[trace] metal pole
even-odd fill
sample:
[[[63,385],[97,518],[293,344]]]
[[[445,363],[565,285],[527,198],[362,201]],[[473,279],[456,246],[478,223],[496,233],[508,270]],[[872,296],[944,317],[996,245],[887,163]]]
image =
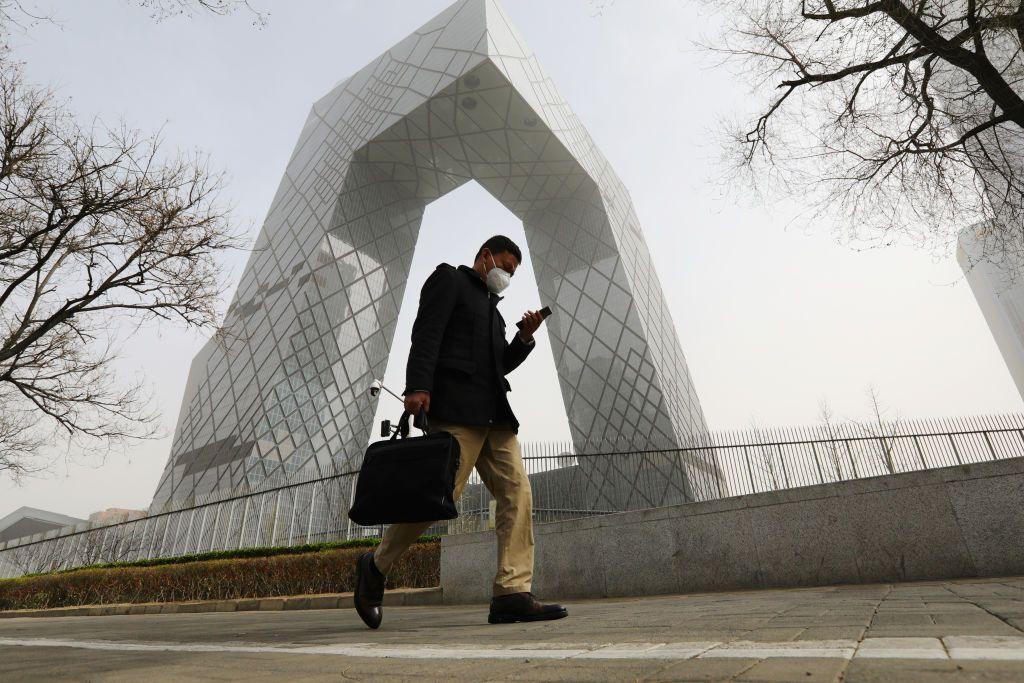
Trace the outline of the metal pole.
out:
[[[779,454],[780,462],[782,469],[785,486],[787,489],[790,488],[790,484],[788,470],[785,461],[782,448],[781,443],[777,443],[776,448]]]
[[[228,524],[226,528],[222,545],[225,549],[228,547],[229,539],[229,534],[231,533],[233,526],[233,521],[239,500],[236,500],[231,502],[231,511],[230,509]]]
[[[241,549],[244,538],[245,530],[249,507],[250,499],[248,495],[244,500],[243,514],[239,533],[238,542],[235,549]]]
[[[356,481],[356,477],[354,475],[351,479],[350,489],[349,508],[350,510],[354,502],[354,494]],[[346,528],[346,540],[350,540],[352,537],[352,522],[351,518],[348,518]]]
[[[291,546],[293,542],[294,529],[297,505],[297,495],[298,489],[295,489],[292,493],[292,500],[289,530],[288,541],[288,545]]]
[[[185,553],[187,552],[189,540],[194,526],[195,517],[198,511],[194,508],[191,512],[185,534],[182,538],[183,544],[180,552]],[[177,551],[177,543],[176,541],[174,550]]]
[[[982,433],[989,449],[992,455],[992,460],[997,460],[998,457],[989,436],[989,433],[986,431],[982,432]]]
[[[208,552],[213,550],[213,547],[216,541],[216,537],[220,515],[223,504],[215,504],[216,509],[214,521],[212,526],[210,542],[208,548]]]
[[[752,468],[750,462],[748,449],[746,445],[743,445],[743,450],[745,457],[747,467],[748,477],[750,481],[751,487],[751,493],[757,493],[756,487],[754,483]]]
[[[173,517],[173,515],[168,515],[163,530],[159,544],[154,550],[155,554],[159,556],[162,552],[166,539],[169,528],[170,528]]]
[[[816,466],[819,479],[819,483],[825,483],[821,466],[819,460],[815,444],[812,440],[810,443],[812,450],[812,452]]]
[[[310,505],[310,509],[307,528],[306,539],[306,543],[309,544],[311,536],[316,502],[316,485],[320,482],[315,482],[312,489]]]
[[[853,455],[852,450],[851,444],[849,439],[844,439],[844,443],[846,447],[850,461],[853,477],[855,479],[860,478],[857,468],[856,464],[856,460]]]
[[[958,465],[963,465],[960,455],[959,451],[957,448],[953,434],[947,434],[950,442]]]
[[[280,504],[280,500],[282,491],[278,489],[275,504],[275,510],[273,520],[273,524],[270,543],[272,547],[276,545],[278,523],[278,519]]]
[[[149,536],[147,547],[147,536],[149,532],[150,525],[152,518],[148,517],[147,516],[143,530],[141,543],[140,547],[140,551],[137,555],[137,559],[142,559],[143,553],[144,549],[147,557],[148,557],[152,542],[152,538]]]
[[[197,554],[203,544],[203,536],[205,532],[205,525],[208,514],[209,506],[203,506],[203,513],[200,522],[199,529],[192,552]]]
[[[253,542],[253,547],[258,547],[266,542],[263,537],[264,513],[267,494],[265,493],[260,494],[260,503],[255,525],[255,532]]]
[[[921,448],[918,437],[915,435],[913,438],[913,442],[921,460],[922,469],[927,469],[927,465],[924,454]]]

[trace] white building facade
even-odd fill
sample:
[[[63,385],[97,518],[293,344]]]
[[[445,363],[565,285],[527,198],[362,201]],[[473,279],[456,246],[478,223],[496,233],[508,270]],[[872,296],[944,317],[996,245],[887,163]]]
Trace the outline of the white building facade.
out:
[[[542,303],[555,311],[547,327],[576,452],[592,451],[607,443],[623,449],[674,449],[703,442],[707,427],[647,245],[626,188],[494,0],[461,0],[314,103],[229,309],[222,336],[208,343],[193,361],[169,460],[153,501],[153,511],[192,503],[196,500],[337,475],[358,468],[372,429],[377,399],[366,395],[371,382],[384,375],[425,206],[468,181],[476,181],[523,222]],[[721,474],[709,459],[651,461],[652,476],[664,476],[672,493],[663,502],[679,502],[721,495]],[[638,474],[594,463],[588,470],[595,479],[633,482]],[[460,254],[480,245],[461,244]]]
[[[987,229],[985,223],[965,228],[960,234],[958,241],[957,258],[1010,373],[1019,391],[1024,399],[1024,279],[1011,274],[1011,269],[1001,266],[1000,260],[987,253],[985,246]]]

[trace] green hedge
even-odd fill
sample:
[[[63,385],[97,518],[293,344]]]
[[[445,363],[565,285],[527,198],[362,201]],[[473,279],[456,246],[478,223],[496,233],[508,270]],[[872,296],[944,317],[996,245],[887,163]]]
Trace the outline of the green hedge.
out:
[[[257,556],[237,555],[227,559],[190,560],[153,566],[122,566],[82,569],[10,579],[0,582],[0,610],[31,609],[81,605],[272,597],[277,596],[348,592],[354,588],[354,561],[364,550],[360,547],[322,549],[319,544],[314,552],[279,552]],[[390,571],[388,587],[433,587],[440,583],[440,542],[423,539],[413,546]]]
[[[104,563],[59,570],[51,572],[28,574],[20,578],[75,572],[87,569],[105,569],[125,567],[145,567],[223,559],[250,558],[310,553],[336,549],[374,547],[380,543],[379,538],[368,538],[342,541],[328,542],[290,546],[274,546],[245,548],[233,550],[223,550],[169,557],[123,562]],[[441,536],[421,536],[416,543],[439,543]],[[6,581],[15,579],[0,579],[0,586]]]

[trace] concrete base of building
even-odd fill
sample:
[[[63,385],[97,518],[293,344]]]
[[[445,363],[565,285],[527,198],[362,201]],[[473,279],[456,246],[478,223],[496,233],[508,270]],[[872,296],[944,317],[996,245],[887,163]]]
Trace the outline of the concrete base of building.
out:
[[[54,608],[0,611],[0,618],[90,616],[138,615],[143,614],[174,614],[224,612],[340,609],[352,609],[353,593],[345,593],[220,600],[150,603],[133,603],[102,605],[90,605]],[[442,603],[441,588],[431,588],[390,590],[385,593],[384,607],[438,605]]]
[[[880,477],[538,525],[535,529],[537,544],[534,592],[543,599],[620,597],[777,587],[798,587],[1015,575],[1024,573],[1024,457]],[[444,601],[451,604],[487,602],[496,564],[495,533],[491,531],[444,537],[441,552],[441,580]]]

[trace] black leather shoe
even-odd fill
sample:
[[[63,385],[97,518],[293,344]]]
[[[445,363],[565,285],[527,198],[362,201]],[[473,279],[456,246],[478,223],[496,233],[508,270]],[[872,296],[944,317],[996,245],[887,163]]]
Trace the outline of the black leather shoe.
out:
[[[567,617],[568,613],[565,607],[555,604],[543,604],[537,601],[531,593],[526,592],[494,597],[491,601],[488,622],[492,624],[554,620]]]
[[[359,557],[356,562],[356,583],[354,593],[354,604],[357,612],[366,625],[372,629],[378,629],[382,620],[382,605],[385,583],[385,578],[373,562],[373,552],[367,552]]]

